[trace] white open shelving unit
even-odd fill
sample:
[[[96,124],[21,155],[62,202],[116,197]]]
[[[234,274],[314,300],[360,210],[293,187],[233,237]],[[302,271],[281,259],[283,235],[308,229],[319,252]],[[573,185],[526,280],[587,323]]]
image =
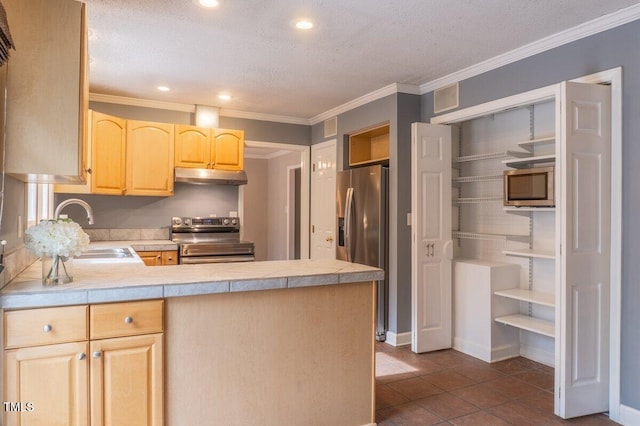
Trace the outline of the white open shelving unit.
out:
[[[552,207],[512,207],[503,205],[503,172],[511,168],[524,168],[555,164],[556,152],[555,121],[553,103],[522,105],[517,111],[507,111],[487,117],[481,116],[459,124],[460,132],[459,144],[453,161],[454,175],[452,182],[453,194],[452,205],[456,218],[452,235],[457,244],[456,257],[463,259],[477,259],[500,263],[512,263],[520,266],[520,278],[514,280],[509,288],[504,288],[504,284],[491,295],[499,315],[492,317],[496,324],[504,325],[552,339],[545,347],[553,347],[555,298],[554,282],[549,283],[546,288],[538,289],[537,269],[545,270],[543,275],[554,279],[555,273],[556,254],[554,250],[554,229],[546,230],[545,238],[539,241],[537,230],[540,215],[547,217],[546,222],[553,229],[556,209]],[[535,137],[539,132],[544,137]]]

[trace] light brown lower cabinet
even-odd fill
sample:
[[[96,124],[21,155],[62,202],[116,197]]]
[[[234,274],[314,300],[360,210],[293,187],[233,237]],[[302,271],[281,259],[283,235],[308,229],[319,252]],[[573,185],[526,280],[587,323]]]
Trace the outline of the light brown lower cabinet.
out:
[[[152,266],[175,265],[178,263],[178,255],[176,250],[172,250],[168,251],[138,251],[136,252],[139,256],[146,266]]]
[[[163,300],[130,302],[9,311],[4,311],[4,424],[8,426],[44,425],[149,426],[163,425]],[[110,321],[114,324],[105,323],[105,311]],[[84,310],[85,316],[78,316],[79,310]],[[82,341],[69,342],[73,337]],[[121,330],[120,337],[114,330]],[[37,318],[28,322],[25,318]]]
[[[88,384],[89,362],[87,358],[88,341],[43,346],[28,347],[5,351],[4,405],[4,424],[8,426],[21,425],[89,425]]]
[[[91,362],[90,368],[91,398],[91,426],[114,425],[163,425],[163,365],[162,354],[163,338],[162,334],[147,335],[99,340],[90,342]]]

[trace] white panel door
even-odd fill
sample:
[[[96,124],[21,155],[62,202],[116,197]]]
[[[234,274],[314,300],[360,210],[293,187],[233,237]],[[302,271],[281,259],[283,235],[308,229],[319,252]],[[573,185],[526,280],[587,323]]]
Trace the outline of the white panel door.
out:
[[[336,141],[332,140],[311,147],[311,159],[312,163],[311,178],[311,216],[310,259],[336,259],[335,235],[336,217]]]
[[[556,330],[556,356],[560,358],[556,370],[556,413],[566,418],[608,411],[609,374],[608,365],[609,361],[610,219],[610,137],[611,133],[610,90],[608,86],[566,82],[562,84],[561,109],[561,130],[566,140],[561,149],[562,167],[560,172],[561,184],[561,247],[560,287],[557,316],[560,320]]]
[[[452,252],[451,229],[451,143],[452,127],[444,125],[434,125],[423,123],[412,123],[412,181],[415,185],[412,189],[412,350],[418,353],[442,349],[451,347],[452,335],[452,276],[451,266]]]

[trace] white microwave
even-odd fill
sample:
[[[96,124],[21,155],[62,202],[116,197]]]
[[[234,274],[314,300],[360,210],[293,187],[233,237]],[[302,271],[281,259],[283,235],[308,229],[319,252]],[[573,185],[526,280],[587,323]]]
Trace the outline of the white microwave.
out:
[[[537,207],[551,207],[555,206],[554,190],[554,167],[540,167],[524,169],[508,170],[503,172],[504,178],[504,205],[520,207],[528,206]]]

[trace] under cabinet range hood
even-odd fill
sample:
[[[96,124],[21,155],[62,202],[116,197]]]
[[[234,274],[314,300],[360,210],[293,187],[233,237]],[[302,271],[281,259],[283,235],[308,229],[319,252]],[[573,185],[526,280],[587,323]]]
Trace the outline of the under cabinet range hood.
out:
[[[175,167],[175,181],[198,184],[215,184],[238,185],[243,185],[248,183],[247,176],[245,171],[233,171],[213,169],[195,168],[189,168]]]

